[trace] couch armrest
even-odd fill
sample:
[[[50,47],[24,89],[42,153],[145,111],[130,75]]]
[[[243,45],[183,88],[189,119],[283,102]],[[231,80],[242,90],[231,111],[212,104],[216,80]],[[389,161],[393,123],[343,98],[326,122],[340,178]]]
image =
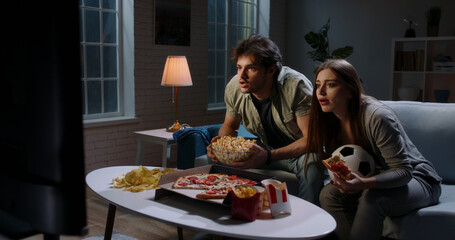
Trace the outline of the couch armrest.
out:
[[[177,167],[180,169],[186,169],[194,167],[194,159],[206,153],[206,147],[210,142],[212,138],[218,135],[218,131],[222,124],[217,124],[215,125],[209,125],[198,127],[183,129],[176,132],[173,135],[177,143]]]
[[[412,141],[425,158],[433,164],[437,172],[443,179],[443,183],[455,184],[455,175],[452,173],[455,168],[455,150],[454,146],[455,132],[454,122],[455,116],[455,103],[440,103],[428,102],[406,101],[382,101],[395,111],[407,134]]]

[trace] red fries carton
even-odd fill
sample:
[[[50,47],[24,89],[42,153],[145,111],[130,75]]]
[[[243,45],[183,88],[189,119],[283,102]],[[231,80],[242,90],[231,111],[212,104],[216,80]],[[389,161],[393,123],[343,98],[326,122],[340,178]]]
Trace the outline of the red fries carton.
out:
[[[250,221],[255,221],[258,213],[261,195],[254,186],[246,185],[242,185],[240,186],[236,186],[231,193],[231,214],[232,218]]]
[[[291,214],[291,209],[286,183],[282,183],[279,181],[271,179],[267,179],[260,182],[266,190],[270,208],[272,216],[275,217],[281,214]]]

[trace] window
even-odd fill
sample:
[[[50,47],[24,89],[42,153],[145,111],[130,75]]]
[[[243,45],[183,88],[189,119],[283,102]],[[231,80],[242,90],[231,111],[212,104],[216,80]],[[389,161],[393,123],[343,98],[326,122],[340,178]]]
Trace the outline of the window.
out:
[[[208,0],[208,109],[225,108],[224,97],[224,90],[227,83],[236,73],[236,65],[230,61],[231,49],[236,46],[238,41],[246,38],[252,34],[257,32],[257,17],[258,7],[257,0]]]
[[[129,105],[133,105],[134,110],[134,101],[129,100],[133,94],[132,89],[126,87],[127,83],[131,82],[132,77],[131,66],[121,65],[127,60],[124,58],[133,58],[132,54],[133,52],[131,40],[125,41],[123,34],[133,34],[125,27],[132,23],[132,0],[79,0],[80,12],[81,73],[81,77],[83,109],[82,109],[84,120],[103,119],[111,119],[117,117],[124,117],[132,114]]]

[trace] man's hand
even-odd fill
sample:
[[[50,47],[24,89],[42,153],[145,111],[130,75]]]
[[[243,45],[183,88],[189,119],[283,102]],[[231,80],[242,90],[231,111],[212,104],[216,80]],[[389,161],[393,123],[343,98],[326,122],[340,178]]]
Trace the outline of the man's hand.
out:
[[[217,162],[218,162],[218,160],[214,154],[213,155],[212,149],[212,145],[210,144],[206,147],[207,153],[207,155],[212,161]],[[211,139],[211,143],[215,142],[220,138],[222,137],[219,136],[217,136]]]
[[[233,162],[233,167],[245,169],[256,168],[266,163],[267,159],[267,152],[268,151],[256,144],[252,144],[251,147],[254,152],[254,154],[249,158],[243,161],[237,161]]]

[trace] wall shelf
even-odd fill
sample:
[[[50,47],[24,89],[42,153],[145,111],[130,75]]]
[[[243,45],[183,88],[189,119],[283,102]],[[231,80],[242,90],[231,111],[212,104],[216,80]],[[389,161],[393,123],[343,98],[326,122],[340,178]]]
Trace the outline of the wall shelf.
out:
[[[455,62],[455,37],[426,37],[424,38],[400,38],[392,39],[392,63],[391,68],[392,76],[392,84],[391,95],[393,100],[412,100],[428,102],[433,102],[437,101],[434,94],[434,90],[450,90],[448,102],[455,102],[455,66],[451,67]],[[407,88],[408,92],[412,89],[418,91],[415,98],[410,96],[404,97],[403,93],[405,89],[401,89],[401,98],[399,88]],[[441,63],[442,59],[452,59]]]

